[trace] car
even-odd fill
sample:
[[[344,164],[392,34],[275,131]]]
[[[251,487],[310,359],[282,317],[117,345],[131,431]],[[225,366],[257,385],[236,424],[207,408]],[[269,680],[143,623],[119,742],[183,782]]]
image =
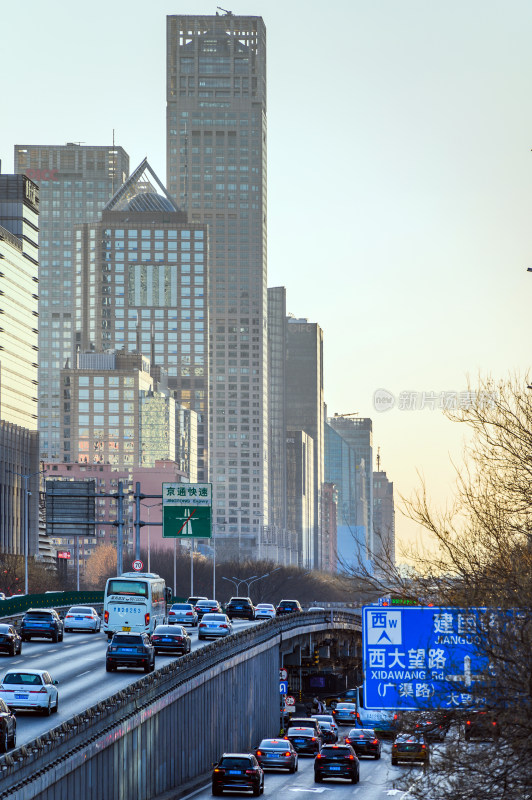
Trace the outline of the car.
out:
[[[16,716],[10,709],[4,700],[0,698],[0,752],[6,753],[10,747],[16,747]]]
[[[255,755],[261,767],[266,768],[287,769],[292,774],[298,771],[298,754],[290,741],[282,738],[275,739],[263,739],[255,751]]]
[[[308,611],[315,611],[324,612],[326,611],[325,607],[313,605],[308,608]]]
[[[474,711],[469,714],[465,721],[464,728],[464,737],[467,742],[472,738],[486,739],[497,738],[500,734],[500,727],[498,722],[494,715],[490,712],[478,711]]]
[[[298,754],[305,754],[316,755],[320,749],[320,738],[313,727],[294,725],[292,720],[284,738],[290,741]]]
[[[331,696],[326,697],[324,701],[327,706],[331,708],[335,708],[338,703],[345,702],[356,702],[358,695],[358,688],[352,688],[336,694]]]
[[[3,622],[0,626],[0,652],[5,652],[10,656],[20,655],[22,651],[22,638],[16,630],[14,626]]]
[[[423,733],[427,741],[432,741],[441,742],[444,740],[448,730],[449,724],[445,724],[445,721],[435,718],[431,715],[430,717],[424,717],[417,720],[414,727],[414,733]]]
[[[194,606],[196,605],[198,601],[203,600],[207,600],[209,599],[205,596],[192,596],[187,599],[187,604],[191,604]]]
[[[191,639],[184,627],[173,624],[171,625],[158,625],[151,637],[151,641],[155,650],[155,654],[170,652],[178,652],[182,655],[191,652]]]
[[[0,697],[10,709],[27,710],[40,710],[45,716],[58,711],[59,703],[59,696],[57,688],[58,681],[52,679],[49,673],[44,670],[28,669],[24,668],[20,670],[8,670],[0,681]]]
[[[101,630],[101,620],[96,610],[92,607],[76,606],[69,609],[64,619],[64,633],[76,630],[84,631],[88,630],[95,634]]]
[[[275,617],[276,613],[275,607],[271,604],[263,603],[259,603],[255,608],[255,619],[271,619]]]
[[[7,599],[6,593],[0,592],[0,600],[2,601]]]
[[[320,783],[326,778],[345,778],[349,779],[354,783],[358,783],[360,778],[359,761],[353,748],[349,745],[341,745],[333,744],[331,745],[324,745],[316,756],[314,763],[314,779],[316,783]]]
[[[106,659],[106,671],[109,672],[115,671],[118,667],[142,667],[146,673],[152,672],[155,667],[155,649],[150,640],[148,633],[130,633],[122,632],[114,634],[107,648]]]
[[[326,721],[322,720],[320,724],[322,739],[324,744],[336,743],[338,740],[338,732],[337,726]]]
[[[203,616],[202,620],[199,624],[198,633],[198,640],[204,639],[208,637],[213,637],[226,636],[232,634],[233,630],[232,622],[226,614],[222,613],[208,613]]]
[[[392,745],[391,756],[391,763],[393,767],[401,761],[419,761],[427,765],[429,764],[429,750],[424,735],[420,733],[401,733],[396,736]]]
[[[20,624],[20,634],[23,641],[29,641],[33,638],[49,638],[54,642],[59,642],[63,640],[63,623],[56,611],[53,609],[28,609],[25,613]]]
[[[231,597],[225,608],[225,612],[230,619],[239,618],[244,618],[252,621],[255,617],[255,610],[252,602],[249,597]]]
[[[199,600],[195,606],[195,610],[200,622],[205,613],[221,613],[222,609],[220,603],[216,600]]]
[[[367,755],[372,756],[377,760],[381,758],[382,744],[380,740],[373,729],[365,728],[352,728],[345,737],[345,743],[350,745],[355,751],[358,756]]]
[[[315,716],[310,717],[294,716],[292,717],[290,722],[291,726],[299,726],[312,728],[314,731],[316,736],[320,739],[320,744],[322,737],[321,725]]]
[[[251,790],[253,795],[257,797],[264,792],[264,772],[255,755],[247,753],[224,753],[218,762],[213,766],[212,781],[212,795],[217,796],[222,796],[224,789],[241,791],[246,790]]]
[[[328,722],[331,726],[332,730],[338,733],[338,728],[332,714],[313,714],[311,718],[319,721],[320,725],[324,722]]]
[[[281,600],[276,609],[277,616],[293,613],[302,613],[302,608],[298,600]]]
[[[174,624],[178,623],[184,625],[186,624],[192,627],[196,627],[198,623],[198,616],[192,603],[175,603],[170,608],[168,612],[168,624]]]
[[[332,713],[337,724],[354,725],[357,719],[357,707],[355,703],[349,703],[343,702],[337,704]]]

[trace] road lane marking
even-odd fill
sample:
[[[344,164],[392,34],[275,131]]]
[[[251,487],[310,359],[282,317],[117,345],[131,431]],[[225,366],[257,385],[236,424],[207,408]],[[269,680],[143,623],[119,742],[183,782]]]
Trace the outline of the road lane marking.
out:
[[[85,675],[90,673],[91,671],[92,670],[88,670],[79,674],[78,675],[77,677],[81,677]]]

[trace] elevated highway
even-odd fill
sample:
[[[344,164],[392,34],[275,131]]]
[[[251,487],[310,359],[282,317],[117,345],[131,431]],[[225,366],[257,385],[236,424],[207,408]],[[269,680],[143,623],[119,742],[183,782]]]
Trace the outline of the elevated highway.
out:
[[[47,800],[107,798],[121,800],[172,797],[204,780],[222,750],[248,750],[263,737],[279,733],[279,666],[296,662],[314,641],[333,640],[345,651],[355,653],[360,649],[360,617],[355,611],[329,609],[258,623],[237,623],[237,632],[225,640],[204,644],[195,642],[192,654],[176,659],[158,657],[156,672],[138,680],[138,673],[105,673],[105,637],[66,637],[63,646],[39,644],[25,646],[21,663],[47,669],[60,680],[61,706],[57,717],[37,719],[19,716],[17,749],[0,758],[0,800]],[[5,660],[6,668],[15,662]]]

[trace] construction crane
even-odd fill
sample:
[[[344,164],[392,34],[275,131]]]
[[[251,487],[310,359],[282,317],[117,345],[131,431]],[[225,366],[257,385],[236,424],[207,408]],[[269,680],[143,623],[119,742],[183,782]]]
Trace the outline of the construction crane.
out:
[[[233,15],[233,12],[229,10],[227,10],[221,7],[218,7],[216,8],[228,15]]]
[[[340,414],[340,413],[335,412],[334,415],[335,419],[337,417],[351,417],[356,416],[360,413],[358,412],[353,412]]]

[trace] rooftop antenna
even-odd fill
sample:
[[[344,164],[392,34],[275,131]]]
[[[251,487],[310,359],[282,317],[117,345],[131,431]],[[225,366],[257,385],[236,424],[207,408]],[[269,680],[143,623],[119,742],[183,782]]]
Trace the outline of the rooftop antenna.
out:
[[[112,189],[111,193],[111,197],[113,197],[115,192],[114,185],[114,179],[116,167],[115,139],[115,130],[113,127],[112,134],[113,160],[113,164],[111,173]]]
[[[380,459],[381,461],[380,452],[380,447],[378,447],[377,451],[377,455],[376,459],[377,463],[377,472],[380,472]]]

